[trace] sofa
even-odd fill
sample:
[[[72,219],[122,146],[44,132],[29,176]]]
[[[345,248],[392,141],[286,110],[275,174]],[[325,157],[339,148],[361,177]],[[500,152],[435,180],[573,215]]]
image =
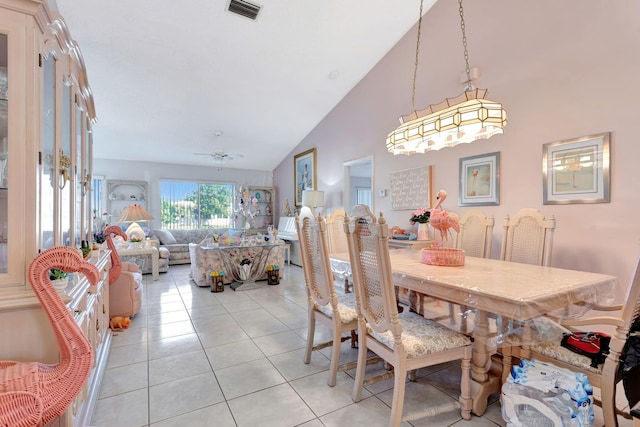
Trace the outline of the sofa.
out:
[[[158,240],[161,248],[166,248],[169,252],[168,265],[181,264],[187,264],[191,262],[189,252],[189,243],[199,244],[215,234],[222,236],[242,237],[242,231],[225,228],[206,228],[204,229],[196,229],[184,230],[180,229],[170,230],[153,229],[150,233],[150,237]]]
[[[219,245],[216,250],[210,246],[205,246],[193,243],[188,245],[191,258],[191,279],[200,287],[211,286],[211,280],[210,273],[214,271],[224,271],[223,283],[228,284],[250,278],[255,281],[267,279],[267,266],[273,266],[284,267],[284,260],[285,242],[276,238],[276,245],[264,246],[264,241],[260,242],[257,238],[245,240],[241,245],[227,246]],[[250,260],[246,273],[247,277],[243,277],[240,264],[241,260]]]

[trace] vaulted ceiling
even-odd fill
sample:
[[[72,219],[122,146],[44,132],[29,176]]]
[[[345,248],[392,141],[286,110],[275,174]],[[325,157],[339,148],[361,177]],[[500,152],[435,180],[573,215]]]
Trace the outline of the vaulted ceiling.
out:
[[[94,95],[98,120],[94,127],[94,154],[95,158],[137,160],[178,164],[219,166],[219,161],[210,156],[193,154],[219,152],[242,155],[223,162],[226,168],[273,170],[291,151],[374,66],[418,20],[420,1],[358,0],[261,0],[262,7],[255,21],[227,11],[228,0],[192,0],[185,2],[170,0],[57,0],[57,5],[82,51]],[[424,13],[437,1],[425,0]]]

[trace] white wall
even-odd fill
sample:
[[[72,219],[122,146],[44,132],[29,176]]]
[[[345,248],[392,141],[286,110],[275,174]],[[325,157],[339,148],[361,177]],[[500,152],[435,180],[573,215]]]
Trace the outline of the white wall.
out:
[[[640,180],[638,176],[640,160],[640,111],[636,102],[640,93],[637,76],[640,67],[640,2],[625,0],[610,2],[595,0],[535,1],[485,0],[464,3],[465,17],[471,66],[481,69],[477,87],[489,89],[489,99],[502,102],[508,113],[509,123],[504,133],[488,140],[420,155],[395,157],[386,151],[385,138],[397,125],[398,116],[411,112],[411,88],[416,40],[416,28],[409,32],[294,150],[274,171],[274,184],[277,190],[279,213],[285,200],[293,201],[293,155],[317,147],[318,189],[325,191],[325,212],[341,206],[343,186],[343,162],[370,155],[375,156],[374,193],[376,211],[384,211],[389,224],[409,228],[410,211],[391,211],[391,197],[379,198],[376,190],[388,189],[390,172],[430,165],[434,165],[434,190],[446,189],[450,195],[443,208],[462,214],[467,208],[457,207],[459,158],[497,151],[501,153],[500,188],[500,205],[480,208],[497,219],[493,239],[492,258],[498,258],[502,239],[502,219],[522,208],[531,207],[557,219],[552,266],[613,274],[619,278],[618,299],[625,293],[640,250]],[[542,144],[601,132],[611,132],[611,204],[542,205]],[[416,99],[416,108],[420,109],[461,93],[463,89],[460,79],[464,66],[457,1],[438,1],[423,21]]]
[[[108,180],[126,180],[145,181],[149,183],[149,212],[156,218],[160,218],[160,181],[164,180],[209,183],[227,183],[238,185],[265,186],[269,187],[273,185],[271,172],[227,168],[223,166],[221,171],[216,167],[203,167],[132,161],[118,161],[103,159],[94,159],[93,175],[98,176],[103,176]],[[149,223],[148,228],[157,228],[161,226],[157,219]]]

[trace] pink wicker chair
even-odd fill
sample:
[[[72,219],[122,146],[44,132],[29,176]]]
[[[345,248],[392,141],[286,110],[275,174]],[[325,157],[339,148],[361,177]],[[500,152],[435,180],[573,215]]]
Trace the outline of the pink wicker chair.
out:
[[[110,226],[104,231],[107,238],[107,245],[111,251],[111,262],[112,266],[109,272],[110,317],[112,318],[116,316],[131,317],[138,313],[141,307],[142,295],[142,274],[139,268],[135,263],[125,262],[121,262],[111,235],[117,235],[122,237],[126,241],[128,236],[117,226]]]
[[[94,265],[83,260],[81,253],[76,248],[66,247],[53,247],[42,252],[32,261],[28,269],[28,279],[50,322],[59,348],[60,360],[58,364],[45,364],[33,362],[0,361],[0,425],[13,427],[42,426],[61,416],[80,392],[90,374],[93,357],[93,351],[91,345],[74,319],[72,314],[53,287],[49,278],[49,269],[56,268],[69,272],[82,272],[92,284],[98,284],[99,272]]]

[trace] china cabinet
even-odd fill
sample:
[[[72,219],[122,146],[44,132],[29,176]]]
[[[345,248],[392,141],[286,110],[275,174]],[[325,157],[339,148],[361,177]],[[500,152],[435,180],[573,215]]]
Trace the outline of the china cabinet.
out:
[[[133,204],[137,204],[148,210],[147,202],[148,196],[148,182],[142,181],[108,180],[106,184],[107,192],[107,209],[110,219],[109,223],[114,223],[124,208]]]
[[[83,58],[62,17],[58,15],[54,1],[38,0],[0,0],[0,360],[34,361],[52,363],[58,360],[57,345],[46,316],[26,277],[27,266],[40,250],[57,245],[80,247],[81,240],[90,240],[92,226],[91,222],[92,126],[95,119],[93,96],[89,86]],[[94,346],[95,358],[92,374],[83,391],[57,424],[64,426],[89,424],[110,344],[108,324],[108,286],[103,283],[109,268],[108,250],[93,261],[102,272],[102,283],[91,287],[83,277],[75,280],[61,295]]]
[[[248,189],[252,204],[253,203],[255,216],[251,227],[255,232],[266,233],[269,226],[273,225],[273,220],[275,196],[275,189],[272,187],[250,187]]]

